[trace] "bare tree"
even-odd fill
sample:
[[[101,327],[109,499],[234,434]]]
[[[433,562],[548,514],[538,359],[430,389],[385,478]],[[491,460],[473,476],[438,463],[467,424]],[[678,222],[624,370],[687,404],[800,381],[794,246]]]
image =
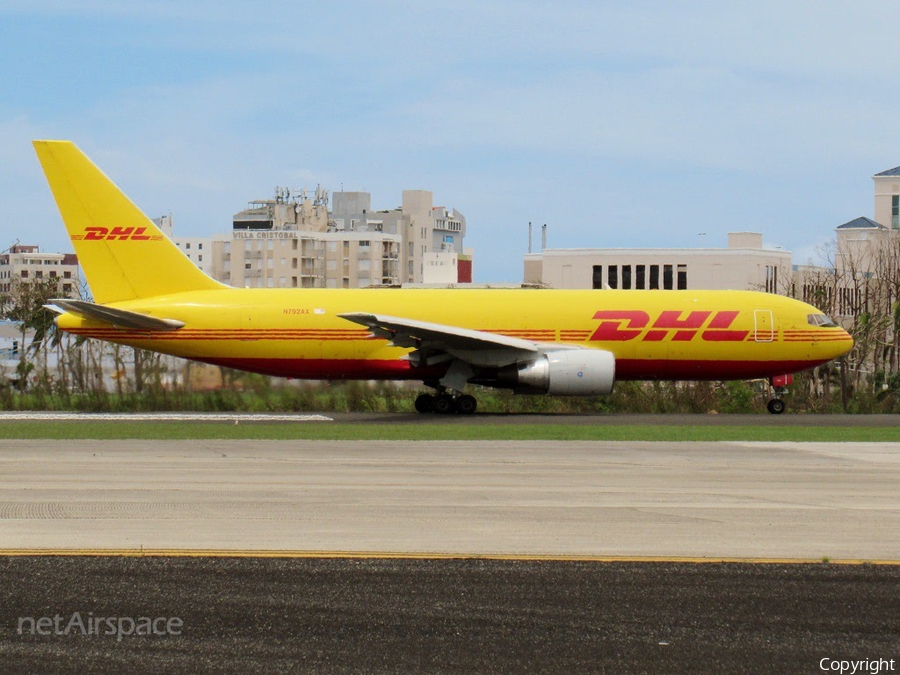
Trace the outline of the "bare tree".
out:
[[[29,376],[36,366],[28,360],[29,354],[33,355],[42,350],[45,378],[47,374],[46,348],[48,343],[54,345],[60,340],[60,333],[55,326],[52,313],[43,306],[58,293],[58,279],[54,278],[15,281],[7,298],[5,312],[7,318],[18,323],[21,337],[20,358],[17,370],[18,388],[24,391]],[[26,348],[27,333],[33,331],[32,343]]]

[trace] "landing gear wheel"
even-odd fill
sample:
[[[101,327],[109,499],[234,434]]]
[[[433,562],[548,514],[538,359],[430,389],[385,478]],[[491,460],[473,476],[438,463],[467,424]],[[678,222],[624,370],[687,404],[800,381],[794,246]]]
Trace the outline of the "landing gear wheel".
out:
[[[423,393],[418,396],[415,401],[415,408],[418,413],[426,413],[433,412],[435,407],[435,397],[429,394]]]
[[[782,399],[773,399],[768,402],[767,407],[768,411],[772,414],[782,414],[787,406]]]
[[[470,414],[474,413],[477,407],[477,402],[475,398],[469,395],[460,395],[456,401],[456,407],[458,412],[462,414]]]
[[[445,394],[437,396],[434,405],[434,412],[441,414],[446,414],[454,412],[454,399],[450,396]]]

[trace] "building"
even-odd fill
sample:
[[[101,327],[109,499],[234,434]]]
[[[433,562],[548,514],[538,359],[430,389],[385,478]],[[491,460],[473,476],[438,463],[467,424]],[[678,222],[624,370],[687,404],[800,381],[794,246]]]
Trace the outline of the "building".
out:
[[[57,279],[60,294],[67,297],[77,297],[79,290],[79,270],[77,256],[73,253],[41,253],[39,246],[16,244],[0,255],[0,293],[9,294],[13,289],[13,285],[17,280],[22,281]]]
[[[791,269],[791,252],[763,248],[762,234],[746,232],[728,233],[728,248],[640,249],[545,249],[539,253],[526,254],[524,262],[524,280],[526,284],[563,289],[635,289],[639,290],[712,289],[749,289],[776,292]]]
[[[805,266],[796,270],[799,297],[822,308],[849,327],[862,314],[884,314],[891,311],[898,298],[898,284],[900,280],[900,166],[874,175],[874,219],[862,215],[836,227],[833,257],[827,266]]]
[[[836,227],[836,247],[834,265],[835,270],[840,273],[847,272],[875,272],[880,263],[877,259],[879,252],[900,238],[900,166],[874,175],[874,220],[863,215]]]
[[[826,251],[828,259],[824,265],[803,265],[794,267],[791,289],[795,297],[818,307],[850,329],[863,314],[874,325],[879,323],[892,324],[886,317],[893,314],[895,305],[900,298],[900,166],[874,175],[874,218],[859,216],[836,227],[834,247]],[[893,345],[893,332],[881,338],[884,343]]]
[[[900,240],[900,166],[874,175],[874,220],[863,215],[836,227],[836,246],[832,269],[839,274],[867,274],[871,276],[883,262],[879,260],[879,254]]]
[[[236,287],[349,288],[400,285],[404,283],[455,283],[471,280],[472,254],[464,250],[465,218],[457,210],[433,205],[433,193],[423,190],[404,190],[402,205],[394,210],[372,211],[369,192],[332,192],[332,211],[328,210],[328,192],[319,186],[312,197],[303,191],[276,188],[274,198],[250,202],[247,208],[233,216],[231,232],[207,238],[172,237],[170,216],[155,220],[195,264],[216,279]]]
[[[212,276],[213,272],[213,237],[175,237],[173,233],[173,221],[171,215],[163,216],[152,220],[163,233],[167,235],[185,254],[192,261],[205,273]]]
[[[893,231],[900,231],[900,167],[896,167],[873,175],[874,187],[874,220]]]

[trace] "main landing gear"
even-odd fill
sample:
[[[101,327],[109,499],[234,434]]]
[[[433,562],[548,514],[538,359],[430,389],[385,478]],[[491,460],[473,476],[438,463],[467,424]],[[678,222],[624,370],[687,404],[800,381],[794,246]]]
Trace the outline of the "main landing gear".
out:
[[[782,397],[788,390],[787,386],[792,384],[793,376],[789,374],[787,375],[776,376],[769,379],[769,383],[773,393],[773,398],[767,402],[767,409],[770,414],[781,414],[786,410],[786,405]]]
[[[415,402],[415,407],[418,412],[423,413],[427,413],[432,412],[442,414],[458,413],[463,414],[470,414],[474,413],[477,407],[477,402],[475,398],[467,394],[456,395],[446,392],[442,392],[434,395],[424,393],[419,395]]]

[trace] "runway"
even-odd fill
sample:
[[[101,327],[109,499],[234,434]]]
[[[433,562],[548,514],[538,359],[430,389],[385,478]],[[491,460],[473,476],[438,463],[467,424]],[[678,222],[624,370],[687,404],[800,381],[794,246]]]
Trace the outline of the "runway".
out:
[[[134,668],[171,673],[620,672],[820,672],[822,659],[896,659],[900,574],[900,445],[893,443],[438,442],[6,440],[0,450],[0,641],[4,672],[120,672]],[[177,620],[177,631],[159,635],[47,632],[48,621],[68,622],[115,616],[120,632],[142,616]],[[44,632],[27,628],[43,619]]]
[[[150,423],[165,423],[171,421],[260,423],[272,422],[277,423],[332,422],[339,424],[373,426],[379,427],[397,425],[448,424],[487,426],[499,424],[530,424],[551,423],[572,426],[594,425],[599,426],[647,425],[707,427],[731,426],[796,427],[898,427],[898,419],[896,415],[874,414],[789,414],[781,415],[759,414],[650,414],[628,413],[479,413],[472,415],[424,415],[417,413],[354,412],[344,413],[268,413],[222,412],[216,413],[180,412],[105,413],[42,411],[0,411],[0,423],[8,421],[56,421],[79,422],[104,421],[142,421]]]
[[[899,447],[895,444],[789,443],[512,442],[162,441],[9,441],[0,451],[0,548],[9,552],[27,550],[195,551],[422,554],[426,555],[615,558],[778,559],[900,561]]]
[[[334,419],[328,415],[288,413],[284,414],[268,413],[215,413],[181,412],[117,413],[97,413],[46,411],[1,411],[0,422],[11,421],[62,421],[79,422],[102,421],[132,421],[155,422],[187,421],[194,422],[289,422],[293,423],[306,422],[328,422]]]

